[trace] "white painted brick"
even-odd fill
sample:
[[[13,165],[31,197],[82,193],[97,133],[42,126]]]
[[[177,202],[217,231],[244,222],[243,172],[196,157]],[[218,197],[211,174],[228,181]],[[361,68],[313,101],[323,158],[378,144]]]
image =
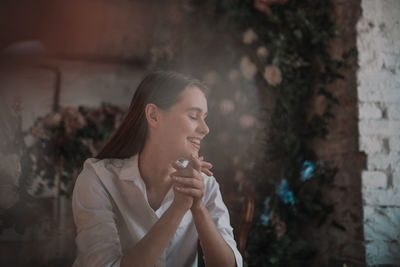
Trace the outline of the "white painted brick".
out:
[[[379,189],[383,189],[387,187],[387,177],[385,173],[381,171],[363,171],[362,174],[362,185],[364,188]]]
[[[373,103],[359,103],[359,118],[364,119],[378,119],[382,118],[382,111],[378,106],[377,104]]]
[[[365,239],[366,241],[381,240],[389,241],[394,240],[400,240],[400,207],[384,207],[364,206],[364,226]]]
[[[359,123],[359,131],[360,135],[367,136],[376,136],[385,137],[398,136],[400,132],[400,121],[382,120],[360,120]]]
[[[374,88],[370,91],[367,90],[363,91],[359,91],[359,99],[362,101],[368,101],[372,102],[376,101],[379,102],[398,103],[400,100],[400,94],[399,90],[395,89],[388,89],[384,91],[379,90],[379,89]]]
[[[361,5],[363,9],[363,17],[366,18],[375,20],[379,20],[382,16],[380,11],[381,11],[376,0],[362,0],[361,3]]]
[[[386,28],[389,33],[399,33],[398,28],[397,30],[390,27],[395,26],[400,22],[399,12],[400,10],[400,1],[396,0],[380,0],[381,9],[384,15],[384,16],[381,17],[382,22],[384,22],[387,26]]]
[[[367,137],[361,136],[359,144],[360,148],[359,146],[360,151],[363,151],[367,153],[367,154],[371,154],[380,152],[384,152],[383,141],[381,138],[377,137]]]
[[[370,105],[359,104],[359,116],[360,150],[367,153],[367,166],[369,170],[362,173],[362,197],[364,205],[364,235],[366,242],[366,266],[387,265],[400,266],[400,169],[400,101],[400,29],[400,0],[361,0],[362,15],[357,24],[357,42],[359,66],[357,77],[359,103],[369,102]],[[373,103],[383,108],[381,115],[374,108]],[[385,180],[387,189],[383,185]],[[381,116],[386,118],[380,120]],[[392,207],[381,207],[386,205]]]
[[[400,166],[395,166],[397,167],[393,170],[392,174],[392,178],[393,186],[394,190],[396,190],[400,191]]]
[[[388,104],[387,107],[388,118],[391,120],[400,120],[400,103],[396,103],[398,104]]]
[[[367,160],[367,166],[368,170],[372,171],[375,170],[386,170],[390,165],[391,167],[398,166],[400,163],[400,153],[391,153],[387,154],[374,154],[368,155]]]
[[[384,54],[384,57],[380,55],[381,59],[376,56],[373,60],[375,65],[377,65],[375,69],[367,68],[361,68],[357,75],[358,80],[361,86],[358,87],[358,92],[362,94],[362,93],[378,91],[381,92],[389,92],[393,89],[398,89],[400,84],[400,76],[391,72],[385,61],[389,61],[385,58],[394,57],[393,53],[384,53],[380,50],[375,52],[378,54]],[[385,62],[385,68],[382,67]],[[394,101],[392,99],[390,102]],[[396,95],[399,97],[399,94]],[[369,60],[372,61],[372,59]]]
[[[399,152],[400,150],[400,138],[398,137],[390,137],[389,140],[389,145],[390,151],[395,152]]]
[[[369,102],[400,103],[400,80],[399,75],[395,75],[386,70],[387,71],[380,71],[374,70],[364,71],[360,70],[357,75],[358,77],[358,95],[360,101]]]
[[[362,191],[362,198],[365,205],[386,205],[399,206],[400,208],[400,191],[392,189],[367,189],[363,188]]]
[[[400,261],[400,245],[398,242],[380,241],[373,241],[366,244],[366,256],[367,266],[371,266],[382,265],[387,264],[388,265],[392,264],[393,266],[397,266]]]

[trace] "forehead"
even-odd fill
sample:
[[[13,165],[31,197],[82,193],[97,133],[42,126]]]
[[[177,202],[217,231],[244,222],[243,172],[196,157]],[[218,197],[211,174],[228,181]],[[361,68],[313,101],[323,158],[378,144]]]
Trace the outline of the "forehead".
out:
[[[197,87],[188,87],[181,92],[180,96],[180,100],[175,106],[178,108],[184,108],[184,109],[193,107],[197,107],[203,110],[203,112],[207,112],[207,101],[205,96],[203,92]]]

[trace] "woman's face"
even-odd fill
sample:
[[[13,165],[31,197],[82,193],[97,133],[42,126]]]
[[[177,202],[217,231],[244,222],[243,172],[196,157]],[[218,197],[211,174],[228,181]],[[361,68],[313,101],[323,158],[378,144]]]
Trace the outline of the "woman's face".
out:
[[[160,116],[159,126],[156,130],[157,142],[160,147],[176,159],[183,158],[189,159],[191,154],[195,154],[197,156],[200,149],[202,140],[208,133],[209,129],[205,121],[207,114],[207,101],[202,91],[197,87],[189,87],[182,91],[179,102],[172,106],[169,110],[160,112]]]

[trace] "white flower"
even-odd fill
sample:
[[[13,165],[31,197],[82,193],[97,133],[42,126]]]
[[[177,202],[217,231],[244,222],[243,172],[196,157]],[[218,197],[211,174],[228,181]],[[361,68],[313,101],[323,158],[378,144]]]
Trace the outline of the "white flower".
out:
[[[211,71],[205,74],[207,75],[204,76],[204,80],[206,84],[210,86],[214,86],[219,78],[219,77],[216,71]]]
[[[258,38],[257,34],[255,33],[253,29],[249,28],[248,30],[244,32],[243,37],[243,42],[246,44],[250,44],[257,40]]]
[[[249,128],[253,126],[254,126],[254,125],[256,121],[254,117],[250,115],[242,115],[239,119],[239,123],[242,128],[245,129]]]
[[[229,73],[229,80],[233,82],[237,80],[238,79],[240,74],[238,70],[234,69],[235,70],[231,70]]]
[[[265,59],[269,54],[269,53],[268,49],[264,46],[260,46],[259,48],[258,46],[257,52],[256,50],[257,56],[261,59]]]
[[[228,99],[224,99],[220,102],[219,107],[222,114],[226,114],[231,113],[234,109],[234,105],[233,101],[232,101]]]
[[[243,76],[248,80],[249,80],[253,79],[257,71],[257,69],[256,65],[246,56],[242,58],[240,64],[240,69]]]
[[[57,112],[53,112],[46,117],[44,121],[44,125],[51,128],[55,128],[59,126],[60,125],[62,120],[62,116],[61,114]]]
[[[264,76],[265,79],[270,85],[275,86],[281,83],[282,79],[282,75],[280,69],[277,67],[272,65],[268,65],[270,66],[265,67]]]

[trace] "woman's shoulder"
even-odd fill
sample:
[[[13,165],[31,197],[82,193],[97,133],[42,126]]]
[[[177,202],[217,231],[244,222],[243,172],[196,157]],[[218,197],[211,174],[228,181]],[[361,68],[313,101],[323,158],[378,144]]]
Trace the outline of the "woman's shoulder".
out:
[[[218,191],[220,187],[218,182],[216,178],[213,176],[209,176],[203,172],[202,171],[202,175],[204,179],[205,191],[206,194],[213,192]]]
[[[101,171],[114,172],[123,167],[124,163],[124,159],[108,158],[104,159],[90,158],[89,158],[84,161],[82,171],[86,169],[91,169],[97,171]]]
[[[120,170],[123,166],[124,160],[122,159],[115,159],[113,158],[105,159],[89,158],[84,161],[83,166],[77,178],[77,183],[83,180],[87,183],[98,183],[103,180],[112,180],[118,177]]]

